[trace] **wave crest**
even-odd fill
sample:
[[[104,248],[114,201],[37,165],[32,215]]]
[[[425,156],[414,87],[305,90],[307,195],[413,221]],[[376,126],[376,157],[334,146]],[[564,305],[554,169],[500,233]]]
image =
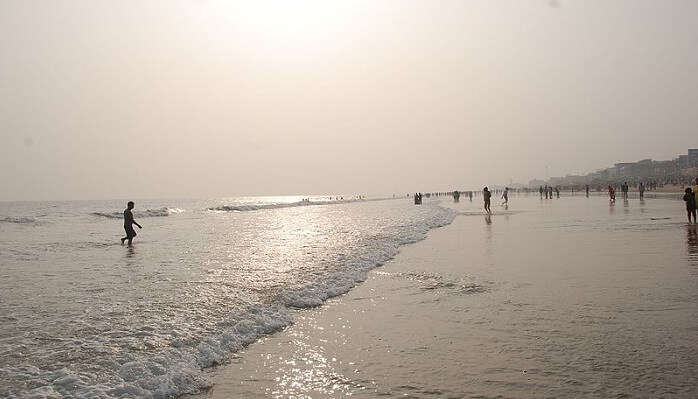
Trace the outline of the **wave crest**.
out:
[[[184,209],[163,207],[161,208],[152,209],[148,209],[141,211],[134,211],[133,213],[135,218],[156,217],[164,217],[184,212]],[[115,219],[119,219],[123,218],[123,212],[92,212],[91,215],[96,216]]]
[[[19,216],[9,216],[5,217],[0,217],[0,222],[8,223],[21,224],[28,224],[35,223],[36,219],[31,217]]]
[[[305,201],[301,201],[286,203],[252,204],[224,205],[214,207],[210,207],[206,210],[221,212],[241,212],[261,210],[307,206],[325,205],[351,203],[364,200],[339,200],[317,201],[303,200]]]

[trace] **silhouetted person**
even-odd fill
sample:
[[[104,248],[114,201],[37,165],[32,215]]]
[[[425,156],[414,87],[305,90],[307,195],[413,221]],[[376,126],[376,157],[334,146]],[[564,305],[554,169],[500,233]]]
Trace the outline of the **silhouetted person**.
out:
[[[687,216],[690,224],[693,217],[693,223],[696,223],[696,200],[695,195],[691,189],[686,187],[685,192],[683,199],[686,203]]]
[[[415,205],[421,205],[422,203],[422,194],[420,193],[415,193],[414,200]]]
[[[639,196],[639,197],[642,201],[644,198],[645,187],[643,183],[641,181],[638,186]]]
[[[624,182],[621,186],[622,193],[623,195],[623,199],[628,199],[628,187],[627,182]]]
[[[559,200],[560,196],[560,192],[559,187],[555,187],[556,196]]]
[[[504,199],[503,205],[504,203],[504,205],[508,204],[508,187],[505,187],[505,188],[502,195],[502,199]]]
[[[484,187],[483,192],[484,208],[487,213],[491,213],[490,206],[491,193],[488,189],[488,187]]]
[[[589,192],[590,190],[589,185],[586,185],[585,187],[586,197],[589,197]]]
[[[615,203],[615,189],[610,185],[608,186],[608,190],[609,198],[610,202]]]
[[[549,197],[549,187],[546,185],[544,189],[545,193],[545,199],[548,199]]]
[[[543,197],[543,186],[540,186],[539,191],[541,200]]]
[[[123,212],[124,218],[124,228],[126,232],[126,237],[121,238],[121,244],[123,245],[125,240],[128,240],[129,247],[132,243],[133,238],[137,235],[133,227],[133,223],[140,229],[143,227],[135,221],[133,215],[132,210],[134,207],[134,202],[130,201],[127,204],[127,209]]]
[[[471,191],[468,192],[470,202],[472,202],[473,196],[473,192]]]

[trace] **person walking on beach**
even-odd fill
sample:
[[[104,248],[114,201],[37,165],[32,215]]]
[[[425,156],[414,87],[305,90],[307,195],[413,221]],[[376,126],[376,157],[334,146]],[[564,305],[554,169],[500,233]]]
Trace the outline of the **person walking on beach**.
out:
[[[641,181],[638,186],[639,195],[639,199],[642,200],[644,199],[645,186],[644,185]]]
[[[508,187],[505,187],[505,188],[502,195],[502,199],[504,199],[503,205],[507,205],[508,203]]]
[[[555,189],[556,196],[559,200],[560,196],[560,193],[559,186],[556,186]]]
[[[589,196],[589,187],[588,183],[585,187],[586,195],[587,199]]]
[[[484,207],[485,211],[489,214],[491,213],[490,206],[491,193],[488,188],[489,187],[484,187],[483,192]]]
[[[691,223],[693,217],[693,223],[697,223],[696,216],[696,198],[694,193],[691,188],[685,188],[685,194],[682,199],[686,202],[687,215],[689,223]]]
[[[609,184],[608,189],[609,199],[611,203],[615,203],[615,189],[610,185]]]
[[[122,246],[127,239],[128,241],[128,245],[131,246],[133,238],[137,235],[133,227],[133,223],[140,229],[143,227],[135,221],[133,215],[132,210],[134,207],[134,202],[130,201],[127,204],[127,209],[123,212],[124,218],[124,228],[126,232],[126,237],[121,238],[121,242]]]
[[[549,195],[549,189],[547,185],[546,185],[544,189],[545,195],[545,199],[548,199]]]
[[[621,186],[622,193],[623,195],[623,199],[626,200],[628,199],[628,186],[627,182],[624,182]]]
[[[540,186],[539,191],[541,200],[543,197],[543,186]]]

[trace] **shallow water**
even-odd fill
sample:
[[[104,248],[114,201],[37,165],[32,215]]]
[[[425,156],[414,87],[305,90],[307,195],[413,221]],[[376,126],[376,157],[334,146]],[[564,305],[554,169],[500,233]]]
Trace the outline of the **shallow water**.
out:
[[[216,369],[211,397],[344,397],[553,398],[576,397],[698,398],[698,234],[695,226],[686,225],[682,202],[667,198],[621,201],[612,206],[602,196],[539,200],[534,197],[514,197],[508,210],[494,206],[495,215],[486,218],[478,210],[478,202],[449,205],[459,213],[453,224],[431,231],[426,240],[404,248],[396,258],[373,272],[362,285],[316,310],[304,310],[295,315],[296,323],[283,332],[270,336],[239,353],[231,365]]]
[[[120,217],[125,201],[87,201],[47,203],[0,203],[0,397],[24,396],[43,397],[165,397],[195,392],[211,385],[201,370],[225,361],[243,346],[292,322],[291,309],[320,305],[326,298],[346,292],[372,268],[395,256],[400,245],[421,240],[429,229],[452,222],[454,212],[429,203],[417,208],[408,201],[334,201],[319,197],[303,203],[300,198],[243,198],[202,201],[170,200],[136,202],[135,218],[143,227],[131,248],[118,245],[124,233]]]

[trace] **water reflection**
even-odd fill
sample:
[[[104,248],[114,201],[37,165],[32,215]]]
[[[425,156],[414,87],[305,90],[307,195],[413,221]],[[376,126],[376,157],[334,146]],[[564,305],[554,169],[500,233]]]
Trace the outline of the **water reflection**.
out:
[[[133,246],[129,246],[127,249],[126,256],[128,258],[132,258],[135,254],[135,250]]]
[[[698,232],[696,229],[696,225],[694,224],[692,225],[690,224],[686,226],[687,247],[687,251],[688,259],[694,261],[698,260]]]
[[[138,258],[136,256],[136,252],[134,248],[134,246],[128,246],[126,250],[124,257],[126,270],[133,271],[135,271],[139,266]]]
[[[492,222],[491,215],[487,214],[489,215],[485,215],[485,221],[486,223],[485,228],[484,247],[485,259],[487,260],[487,264],[491,266],[494,265],[494,246],[493,239]]]

